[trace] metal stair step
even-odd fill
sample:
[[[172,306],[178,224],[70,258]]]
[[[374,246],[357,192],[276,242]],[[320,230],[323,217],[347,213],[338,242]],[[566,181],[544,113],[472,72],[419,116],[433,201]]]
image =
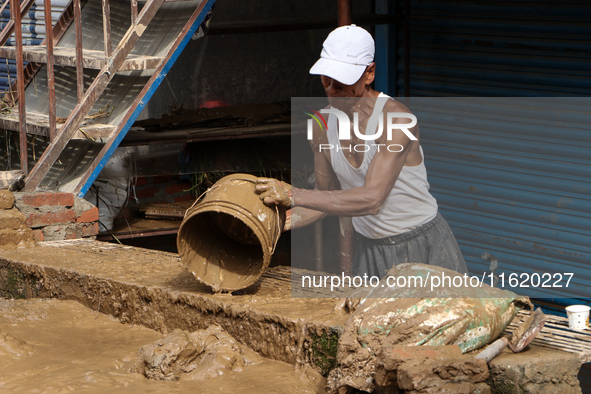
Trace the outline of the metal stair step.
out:
[[[118,71],[126,71],[156,69],[162,60],[162,57],[154,56],[144,56],[129,54]],[[89,69],[101,70],[107,62],[104,51],[96,50],[83,50],[83,67]],[[67,47],[54,47],[54,65],[61,66],[76,67],[76,49]],[[47,63],[46,45],[36,45],[34,46],[23,46],[23,57],[24,61],[38,63]],[[4,46],[0,48],[0,57],[11,59],[16,59],[16,48]]]
[[[85,122],[84,121],[72,139],[105,138],[110,138],[116,129],[116,126],[113,125]],[[49,116],[35,113],[27,113],[26,122],[26,128],[27,134],[31,134],[49,137],[50,133],[49,128]],[[4,112],[0,113],[0,129],[19,131],[19,117],[18,110],[14,109],[9,112]],[[64,124],[57,124],[56,127],[59,130]]]

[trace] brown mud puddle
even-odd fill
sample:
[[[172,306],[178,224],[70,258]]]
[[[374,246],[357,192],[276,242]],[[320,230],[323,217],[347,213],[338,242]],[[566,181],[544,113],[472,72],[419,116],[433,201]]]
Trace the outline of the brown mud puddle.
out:
[[[111,317],[88,309],[74,301],[44,300],[40,299],[14,300],[0,299],[0,392],[55,393],[74,392],[127,393],[190,393],[324,393],[325,381],[318,374],[306,368],[296,370],[288,364],[259,357],[256,362],[233,370],[222,370],[220,376],[213,376],[205,380],[188,380],[190,374],[175,381],[149,380],[139,373],[129,372],[138,358],[138,351],[141,347],[152,345],[166,337],[162,334],[143,327],[123,324]],[[246,348],[244,352],[253,352]]]

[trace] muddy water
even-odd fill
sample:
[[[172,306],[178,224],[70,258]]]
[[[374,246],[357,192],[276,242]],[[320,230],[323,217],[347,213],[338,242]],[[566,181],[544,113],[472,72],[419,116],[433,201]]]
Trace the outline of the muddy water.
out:
[[[206,380],[189,380],[182,378],[176,381],[160,381],[148,380],[142,374],[129,372],[138,358],[138,350],[163,339],[164,335],[152,330],[137,326],[122,324],[109,316],[88,309],[73,301],[43,300],[10,300],[0,299],[0,392],[55,393],[75,392],[144,393],[159,393],[163,392],[180,393],[324,393],[325,380],[307,368],[296,370],[290,365],[262,358],[255,363],[230,370],[222,370],[223,375],[210,377]]]

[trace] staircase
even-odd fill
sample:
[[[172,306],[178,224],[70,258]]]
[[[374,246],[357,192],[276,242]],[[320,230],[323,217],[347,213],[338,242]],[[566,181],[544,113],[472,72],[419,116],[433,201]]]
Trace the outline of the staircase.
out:
[[[192,0],[188,1],[148,0],[144,2],[117,0],[73,0],[52,29],[46,29],[46,38],[42,45],[34,46],[23,45],[21,20],[35,0],[23,0],[19,8],[19,0],[7,0],[2,7],[10,3],[11,20],[0,34],[0,57],[17,60],[17,76],[10,92],[5,95],[0,115],[0,129],[18,131],[20,167],[9,170],[22,170],[26,175],[23,191],[48,190],[77,193],[80,197],[85,194],[199,26],[203,23],[216,0]],[[45,12],[45,26],[51,25],[51,12]],[[15,46],[4,46],[9,38],[14,33]],[[51,10],[50,0],[44,0],[44,10]],[[30,62],[23,68],[23,62]]]

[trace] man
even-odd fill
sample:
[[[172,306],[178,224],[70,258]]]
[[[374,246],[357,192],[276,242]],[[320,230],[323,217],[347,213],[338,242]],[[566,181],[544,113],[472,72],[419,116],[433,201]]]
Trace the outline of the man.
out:
[[[449,226],[437,211],[437,203],[429,191],[420,140],[418,125],[404,131],[412,116],[404,105],[370,88],[375,76],[375,44],[370,34],[362,28],[352,25],[338,28],[329,34],[324,42],[320,60],[310,69],[311,74],[320,75],[330,105],[326,110],[337,109],[347,114],[349,119],[354,119],[354,111],[359,114],[358,130],[364,134],[364,139],[351,132],[351,139],[339,139],[339,123],[335,112],[329,115],[326,130],[315,124],[311,144],[314,154],[316,189],[312,190],[290,188],[275,179],[260,178],[255,189],[267,206],[276,204],[292,209],[291,220],[286,229],[304,226],[329,214],[340,216],[352,216],[356,239],[353,274],[383,277],[392,266],[407,262],[437,265],[467,274],[466,265]],[[388,124],[387,113],[399,113],[399,117],[390,120],[396,127],[393,133],[377,133],[379,117],[383,117],[382,126]],[[369,140],[373,134],[377,139]]]

